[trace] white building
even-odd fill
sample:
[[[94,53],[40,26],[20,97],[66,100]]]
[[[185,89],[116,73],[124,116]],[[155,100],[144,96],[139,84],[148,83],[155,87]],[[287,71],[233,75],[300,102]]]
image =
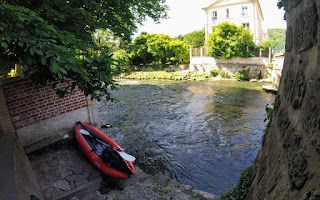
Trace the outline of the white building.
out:
[[[262,23],[264,19],[260,5],[259,0],[213,0],[213,3],[207,7],[202,9],[206,12],[205,13],[206,18],[205,31],[206,41],[209,36],[213,31],[215,26],[221,23],[226,21],[230,23],[233,23],[238,26],[242,26],[249,29],[253,35],[253,39],[256,44],[258,44],[262,41],[267,39],[267,33],[263,32]]]

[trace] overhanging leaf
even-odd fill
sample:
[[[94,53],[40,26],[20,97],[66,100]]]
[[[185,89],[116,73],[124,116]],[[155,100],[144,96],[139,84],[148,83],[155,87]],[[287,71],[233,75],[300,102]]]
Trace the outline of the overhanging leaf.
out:
[[[5,48],[6,50],[8,48],[8,44],[5,42],[1,42],[1,46]]]
[[[52,71],[54,74],[58,74],[57,73],[59,69],[59,65],[58,67],[57,63],[53,63],[52,67]]]
[[[67,71],[65,69],[61,68],[60,67],[60,71],[65,74],[67,75]]]

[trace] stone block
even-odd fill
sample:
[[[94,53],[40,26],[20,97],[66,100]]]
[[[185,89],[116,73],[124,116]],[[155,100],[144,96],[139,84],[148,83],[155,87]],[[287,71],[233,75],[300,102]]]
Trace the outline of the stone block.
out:
[[[71,189],[69,183],[65,180],[60,180],[56,182],[52,185],[55,187],[64,191],[70,191]]]
[[[314,75],[309,82],[309,86],[307,89],[306,94],[305,101],[302,107],[301,119],[301,123],[304,130],[307,134],[313,146],[314,146],[318,153],[320,153],[320,113],[320,101],[319,103],[320,95],[320,77],[317,76],[319,75]]]
[[[291,26],[287,28],[286,35],[286,41],[285,48],[286,52],[291,52],[293,43],[293,37],[292,28]]]
[[[318,16],[316,6],[314,2],[313,3],[309,3],[304,9],[300,11],[299,15],[294,18],[297,20],[295,20],[293,28],[293,38],[294,48],[296,53],[300,53],[303,51],[307,50],[317,44],[317,40],[318,20]]]
[[[294,8],[300,3],[304,0],[282,0],[283,6],[284,4],[284,9],[287,11],[289,11]]]

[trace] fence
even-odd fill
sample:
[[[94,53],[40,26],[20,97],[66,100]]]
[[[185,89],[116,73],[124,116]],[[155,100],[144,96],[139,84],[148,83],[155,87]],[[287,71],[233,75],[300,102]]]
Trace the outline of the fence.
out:
[[[197,48],[193,48],[189,51],[191,51],[190,56],[193,57],[210,57],[209,54],[209,47],[207,46],[203,46],[205,47]],[[254,56],[255,57],[268,57],[272,56],[270,55],[271,51],[269,49],[267,50],[263,50],[265,51],[253,49],[251,50],[250,50]]]
[[[201,56],[205,57],[209,57],[209,47],[207,46],[203,46],[205,47],[197,48],[192,48],[191,50],[191,54],[192,56],[190,57],[201,57]]]
[[[280,55],[284,53],[285,51],[285,40],[283,40],[277,44],[274,48],[274,54],[276,55]]]

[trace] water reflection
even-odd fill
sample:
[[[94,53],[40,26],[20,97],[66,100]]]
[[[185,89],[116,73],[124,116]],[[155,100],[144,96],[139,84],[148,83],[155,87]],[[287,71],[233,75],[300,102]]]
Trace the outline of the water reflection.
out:
[[[260,143],[265,124],[262,120],[268,115],[265,111],[265,105],[274,102],[274,96],[254,89],[262,84],[254,83],[230,82],[168,82],[140,81],[136,83],[123,86],[120,90],[113,92],[114,97],[120,100],[116,102],[99,103],[101,122],[114,124],[112,129],[102,129],[129,152],[137,157],[136,164],[143,168],[146,172],[154,174],[160,171],[182,183],[189,184],[196,188],[218,195],[222,194],[229,189],[229,184],[236,184],[242,170],[249,166],[254,159],[260,147]]]

